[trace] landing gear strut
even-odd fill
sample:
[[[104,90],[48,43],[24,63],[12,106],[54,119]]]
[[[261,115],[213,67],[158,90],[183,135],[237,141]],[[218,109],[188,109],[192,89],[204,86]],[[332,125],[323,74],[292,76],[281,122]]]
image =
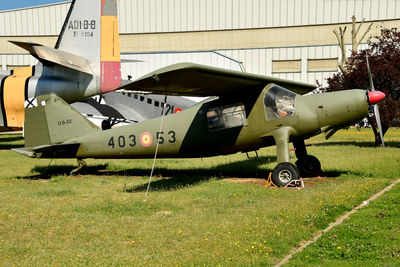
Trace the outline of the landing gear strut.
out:
[[[70,172],[70,176],[77,174],[81,169],[87,166],[86,162],[83,160],[78,158],[77,160],[78,166],[78,167]]]
[[[319,176],[322,174],[320,161],[315,157],[307,154],[306,146],[305,145],[304,140],[295,140],[293,144],[296,149],[295,152],[298,159],[295,165],[289,162],[290,159],[289,154],[289,139],[290,133],[292,129],[288,127],[283,127],[276,131],[274,135],[277,151],[277,162],[279,163],[274,169],[272,173],[272,182],[277,186],[284,187],[290,183],[294,180],[299,180],[300,177],[306,177]]]
[[[272,173],[272,181],[276,186],[283,187],[287,185],[294,180],[299,180],[300,174],[298,168],[293,164],[289,162],[290,158],[289,157],[289,138],[290,128],[285,127],[278,130],[274,136],[275,141],[277,150],[277,160],[279,164],[275,167]]]

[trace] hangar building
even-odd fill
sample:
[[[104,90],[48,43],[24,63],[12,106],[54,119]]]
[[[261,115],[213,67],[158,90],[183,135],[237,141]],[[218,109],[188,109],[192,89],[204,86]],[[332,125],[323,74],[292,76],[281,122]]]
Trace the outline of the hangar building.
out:
[[[338,70],[337,63],[340,58],[340,52],[333,29],[347,26],[346,41],[349,51],[351,47],[351,18],[354,14],[358,20],[365,19],[361,32],[372,22],[373,26],[368,36],[379,34],[381,27],[391,28],[400,26],[400,0],[173,0],[119,0],[119,22],[123,78],[130,75],[136,78],[162,66],[179,62],[192,62],[245,71],[253,73],[312,83],[317,80],[321,83]],[[50,46],[54,46],[71,2],[53,4],[0,12],[0,69],[5,70],[17,67],[35,64],[35,59],[19,48],[6,41],[9,40],[29,41]]]

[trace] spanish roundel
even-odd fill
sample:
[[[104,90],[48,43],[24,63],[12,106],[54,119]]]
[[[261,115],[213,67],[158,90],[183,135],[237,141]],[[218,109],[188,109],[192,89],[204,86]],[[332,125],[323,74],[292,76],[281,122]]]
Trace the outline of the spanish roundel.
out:
[[[145,147],[149,147],[152,143],[153,142],[153,138],[151,134],[152,133],[146,132],[145,132],[140,135],[140,141],[141,145]]]
[[[182,111],[182,109],[180,108],[176,108],[174,112],[174,113],[178,113]]]

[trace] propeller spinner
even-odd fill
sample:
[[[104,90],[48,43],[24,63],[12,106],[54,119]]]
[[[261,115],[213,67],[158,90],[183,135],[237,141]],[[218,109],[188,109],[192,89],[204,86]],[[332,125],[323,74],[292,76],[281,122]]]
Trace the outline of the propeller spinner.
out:
[[[368,101],[370,105],[374,105],[378,103],[384,99],[386,95],[383,92],[379,91],[372,91],[368,92]]]

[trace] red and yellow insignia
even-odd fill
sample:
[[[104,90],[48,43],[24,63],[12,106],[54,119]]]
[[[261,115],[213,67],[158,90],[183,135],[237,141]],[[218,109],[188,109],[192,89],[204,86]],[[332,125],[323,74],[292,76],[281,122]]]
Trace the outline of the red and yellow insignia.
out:
[[[180,108],[176,108],[174,112],[174,113],[178,113],[182,111],[182,109]]]
[[[145,147],[149,147],[152,143],[153,142],[153,138],[151,134],[152,133],[146,132],[145,132],[140,135],[140,141],[141,145]]]

